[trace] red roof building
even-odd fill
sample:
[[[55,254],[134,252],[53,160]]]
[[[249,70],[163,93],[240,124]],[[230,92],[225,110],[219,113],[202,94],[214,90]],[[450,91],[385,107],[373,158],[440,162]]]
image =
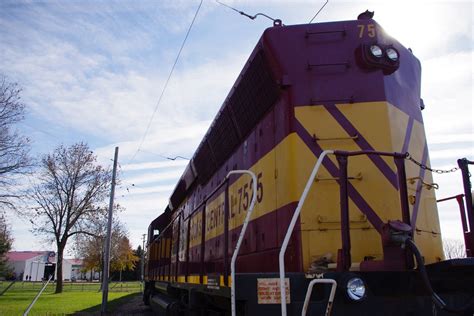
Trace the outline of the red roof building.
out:
[[[55,274],[55,252],[51,251],[13,251],[7,253],[9,265],[13,268],[16,279],[26,281],[40,281],[48,277]]]

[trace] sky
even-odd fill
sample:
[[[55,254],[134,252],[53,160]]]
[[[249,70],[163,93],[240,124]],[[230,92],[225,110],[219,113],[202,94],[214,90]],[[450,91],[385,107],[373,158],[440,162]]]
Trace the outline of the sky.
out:
[[[271,26],[271,21],[260,17],[253,21],[211,0],[204,0],[161,102],[157,103],[176,56],[200,1],[196,0],[150,1],[33,1],[1,0],[0,5],[0,72],[23,87],[22,98],[27,107],[25,120],[18,125],[18,130],[32,140],[32,154],[39,158],[61,144],[69,145],[81,141],[87,142],[103,165],[111,165],[115,146],[119,146],[119,170],[121,181],[116,193],[116,202],[127,209],[118,215],[128,228],[133,246],[139,246],[149,223],[165,209],[169,197],[188,161],[180,159],[170,161],[162,157],[191,157],[229,91],[264,29]],[[473,85],[473,6],[471,1],[330,1],[314,22],[351,20],[367,9],[375,12],[374,18],[388,33],[414,52],[422,64],[422,97],[426,106],[423,112],[432,166],[436,168],[452,168],[460,156],[474,160]],[[282,20],[285,25],[308,23],[324,1],[223,1],[250,14],[261,12]],[[32,236],[30,223],[10,213],[9,217],[14,239],[13,250],[32,250],[55,249],[55,246]],[[462,239],[459,213],[455,200],[438,205],[444,238]],[[436,197],[441,198],[461,193],[461,174],[433,175],[440,187]],[[156,113],[141,146],[142,139],[155,109]]]

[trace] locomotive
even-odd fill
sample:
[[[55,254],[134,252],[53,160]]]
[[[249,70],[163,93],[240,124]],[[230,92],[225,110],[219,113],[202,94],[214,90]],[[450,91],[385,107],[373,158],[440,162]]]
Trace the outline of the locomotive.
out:
[[[461,159],[466,195],[460,200],[468,258],[451,260],[444,259],[436,200],[422,115],[424,105],[420,95],[421,65],[412,52],[386,33],[370,14],[361,14],[357,20],[301,25],[283,26],[279,20],[264,32],[175,188],[164,212],[149,224],[143,300],[159,314],[166,315],[306,315],[379,315],[448,315],[452,313],[473,314],[471,300],[474,293],[474,261],[472,257],[474,219],[467,167],[470,161]]]

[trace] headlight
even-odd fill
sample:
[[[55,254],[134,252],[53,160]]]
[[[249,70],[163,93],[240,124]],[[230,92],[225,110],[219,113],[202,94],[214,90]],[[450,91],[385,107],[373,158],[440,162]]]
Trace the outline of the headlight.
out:
[[[364,282],[361,278],[357,277],[352,277],[354,278],[349,279],[347,283],[346,289],[346,293],[349,298],[354,301],[360,301],[364,299],[366,295],[366,286]]]
[[[368,70],[373,70],[382,69],[384,75],[389,75],[396,71],[399,67],[400,63],[400,55],[398,51],[390,44],[374,43],[367,44],[363,43],[355,50],[356,61],[359,67],[364,68]]]
[[[399,57],[399,55],[397,51],[393,48],[389,48],[386,50],[386,54],[389,59],[394,62],[398,61]]]
[[[382,57],[383,53],[381,48],[377,45],[371,45],[370,47],[370,51],[373,56],[378,58]]]

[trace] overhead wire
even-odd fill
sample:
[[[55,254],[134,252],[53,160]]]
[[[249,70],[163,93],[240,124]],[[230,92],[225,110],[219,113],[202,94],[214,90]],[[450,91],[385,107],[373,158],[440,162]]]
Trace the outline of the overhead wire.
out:
[[[117,186],[121,189],[125,189],[127,195],[133,194],[131,190],[132,189],[140,189],[144,190],[148,188],[150,188],[149,187],[136,184],[136,183],[120,178]],[[167,158],[171,160],[175,160],[178,158],[186,159],[189,160],[189,159],[184,157],[178,156],[174,158],[170,158],[157,154],[156,155]],[[119,161],[118,163],[118,174],[123,173],[123,170],[121,165]],[[123,199],[125,196],[125,192],[124,192],[120,195]],[[155,153],[149,152],[147,152],[153,154]]]
[[[167,156],[160,154],[151,152],[146,150],[140,149],[139,151],[150,154],[157,156],[161,158],[173,161],[176,161],[178,159],[186,160],[190,160],[190,158],[184,157],[179,155],[172,157]]]
[[[130,163],[133,161],[140,150],[143,144],[150,129],[152,122],[165,93],[169,82],[180,57],[182,51],[188,38],[197,16],[202,6],[203,0],[201,0],[199,5],[196,11],[182,43],[179,50],[163,88],[156,105],[152,114],[149,121],[144,134],[138,147],[134,154],[128,163]]]
[[[327,4],[328,4],[329,0],[326,0],[326,1],[322,6],[316,13],[313,17],[309,22],[308,24],[311,24],[312,22],[323,9]]]

